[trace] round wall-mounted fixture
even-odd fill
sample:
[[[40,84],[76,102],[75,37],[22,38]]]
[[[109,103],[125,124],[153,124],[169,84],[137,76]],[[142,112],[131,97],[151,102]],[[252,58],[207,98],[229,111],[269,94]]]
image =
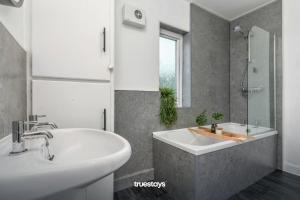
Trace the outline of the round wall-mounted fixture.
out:
[[[25,0],[0,0],[0,4],[8,6],[19,7],[21,7],[24,1]]]

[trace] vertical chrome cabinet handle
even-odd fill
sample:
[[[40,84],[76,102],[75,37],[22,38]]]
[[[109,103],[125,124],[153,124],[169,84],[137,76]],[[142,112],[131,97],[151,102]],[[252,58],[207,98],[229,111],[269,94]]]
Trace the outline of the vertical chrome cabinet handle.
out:
[[[107,130],[106,125],[107,118],[106,120],[107,114],[106,109],[104,109],[103,113],[104,119],[104,123],[103,130],[106,131]]]
[[[106,29],[104,26],[103,33],[103,52],[106,52]]]

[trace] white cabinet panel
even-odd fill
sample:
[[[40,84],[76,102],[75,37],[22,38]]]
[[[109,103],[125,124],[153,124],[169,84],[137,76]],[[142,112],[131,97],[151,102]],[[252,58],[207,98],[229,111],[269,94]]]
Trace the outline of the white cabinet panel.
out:
[[[79,79],[104,80],[110,80],[110,74],[109,68],[112,58],[112,48],[111,43],[113,27],[112,20],[112,10],[113,4],[111,0],[32,0],[32,56],[33,76],[66,78]],[[106,38],[104,38],[104,27],[106,31]],[[103,49],[105,44],[106,50]]]
[[[107,130],[110,130],[110,97],[110,83],[94,83],[55,81],[34,80],[32,83],[32,109],[34,114],[44,114],[48,116],[45,120],[43,117],[43,121],[53,121],[61,128],[88,128],[103,129],[104,125],[104,119],[103,110],[107,108]]]

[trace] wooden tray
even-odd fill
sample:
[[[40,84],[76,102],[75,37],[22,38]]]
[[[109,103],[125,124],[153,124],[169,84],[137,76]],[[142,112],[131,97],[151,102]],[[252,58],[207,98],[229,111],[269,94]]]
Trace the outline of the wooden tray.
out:
[[[251,136],[246,136],[242,134],[233,133],[224,131],[222,135],[218,135],[213,133],[211,133],[211,130],[207,128],[189,128],[188,130],[194,133],[202,135],[208,137],[220,140],[224,140],[225,141],[229,140],[238,142],[242,142],[248,140],[255,139]]]

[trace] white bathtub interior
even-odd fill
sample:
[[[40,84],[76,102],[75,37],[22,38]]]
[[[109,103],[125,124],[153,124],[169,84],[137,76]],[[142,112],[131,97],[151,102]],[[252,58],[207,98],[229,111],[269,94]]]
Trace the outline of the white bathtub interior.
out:
[[[225,131],[241,134],[249,135],[253,136],[252,139],[241,142],[237,142],[232,140],[225,141],[212,138],[197,134],[192,132],[187,129],[189,128],[182,129],[163,131],[153,133],[153,138],[154,138],[170,145],[195,155],[199,155],[230,147],[248,142],[255,140],[260,139],[271,136],[277,134],[277,132],[269,128],[263,127],[257,127],[253,126],[253,131],[247,134],[247,126],[245,125],[234,123],[222,123],[217,126],[224,128]],[[204,126],[205,128],[209,128],[211,126]]]
[[[186,144],[199,146],[215,144],[219,142],[219,140],[218,140],[200,135],[195,134],[190,131],[187,129],[180,129],[171,131],[170,130],[171,134],[164,134],[164,137],[168,140],[176,142],[178,142]]]
[[[270,131],[274,130],[271,128],[259,126],[249,125],[240,124],[236,123],[222,123],[217,126],[224,129],[224,131],[233,133],[249,135],[250,136],[252,136],[265,133],[269,131]],[[208,126],[203,126],[206,128],[210,128],[209,124]]]

